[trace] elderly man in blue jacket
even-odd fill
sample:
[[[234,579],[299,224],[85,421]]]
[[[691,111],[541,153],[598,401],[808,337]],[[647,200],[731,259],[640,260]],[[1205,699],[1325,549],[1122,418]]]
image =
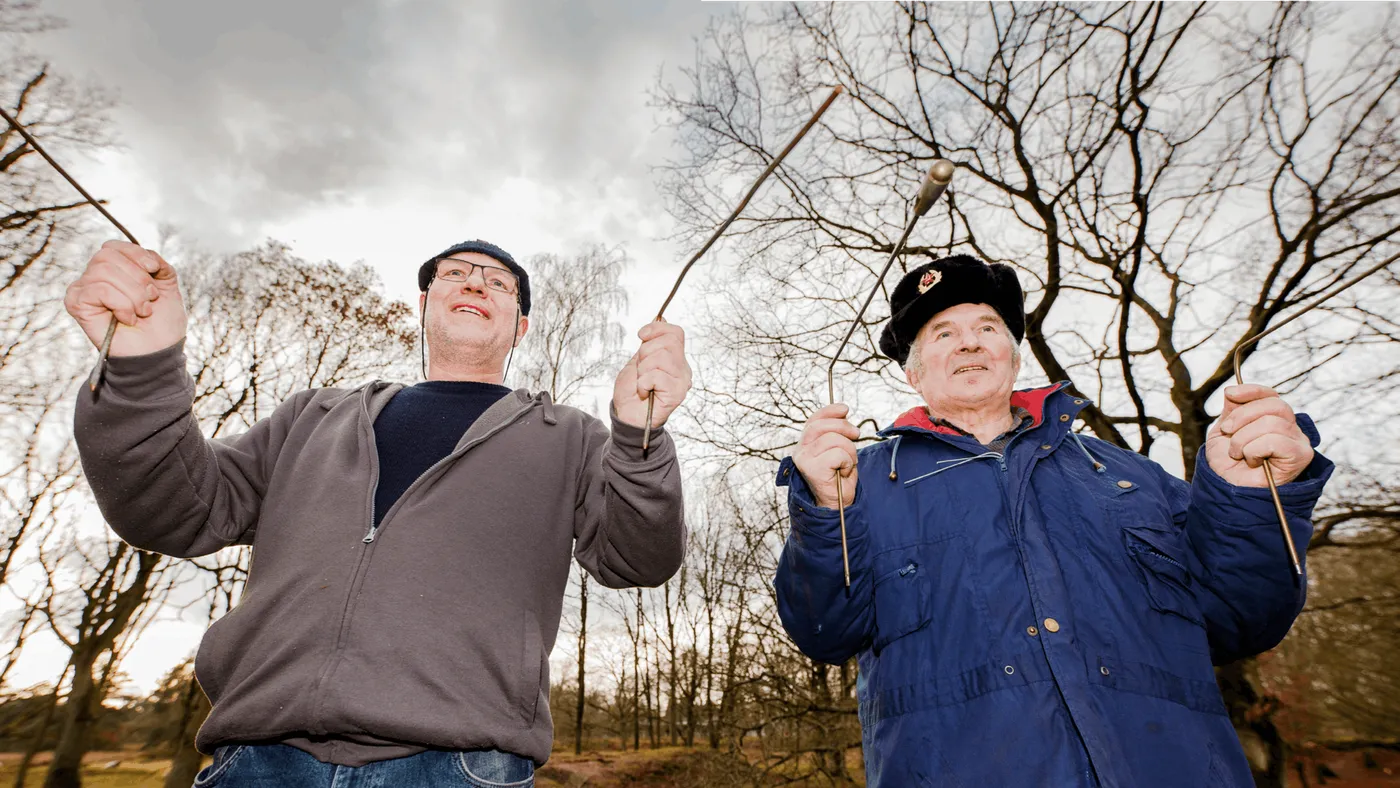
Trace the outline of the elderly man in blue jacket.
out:
[[[789,488],[790,531],[775,579],[782,622],[797,645],[814,659],[837,664],[858,656],[860,713],[868,787],[989,786],[1253,786],[1250,771],[1213,676],[1212,665],[1259,653],[1280,642],[1303,605],[1306,583],[1293,573],[1260,463],[1269,458],[1296,544],[1308,544],[1311,513],[1333,465],[1313,449],[1319,439],[1311,421],[1261,385],[1231,387],[1188,485],[1145,457],[1071,430],[1085,404],[1061,383],[1037,390],[1014,391],[1024,326],[1023,295],[1012,269],[959,254],[912,270],[896,287],[880,349],[899,363],[924,401],[880,433],[886,440],[856,451],[857,432],[840,403],[820,410],[807,422],[797,454],[783,461],[777,481]],[[851,578],[844,586],[835,478],[842,475]]]

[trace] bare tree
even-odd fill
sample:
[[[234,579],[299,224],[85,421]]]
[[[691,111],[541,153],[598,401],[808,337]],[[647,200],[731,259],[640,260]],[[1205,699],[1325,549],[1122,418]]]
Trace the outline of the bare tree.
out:
[[[544,253],[529,258],[524,265],[531,275],[532,289],[531,328],[521,346],[517,369],[523,387],[547,391],[555,401],[580,407],[590,387],[602,386],[604,392],[620,364],[623,329],[615,319],[626,307],[627,299],[620,278],[630,261],[624,250],[596,245],[568,257]],[[576,573],[578,609],[575,724],[574,753],[581,754],[587,698],[587,650],[589,593],[587,572],[580,567]]]
[[[122,542],[103,542],[93,548],[74,544],[71,549],[61,549],[53,559],[45,562],[50,584],[58,586],[66,564],[76,564],[77,596],[57,591],[49,595],[44,612],[53,633],[71,653],[72,681],[64,706],[57,746],[44,782],[45,788],[76,788],[81,785],[80,768],[82,755],[90,748],[90,734],[99,715],[119,653],[119,640],[153,593],[162,557],[134,549]],[[63,607],[69,597],[79,604],[75,616]]]
[[[1260,7],[1149,4],[952,6],[931,4],[789,6],[764,15],[733,16],[714,23],[681,87],[659,88],[658,101],[680,128],[685,147],[666,180],[670,208],[687,240],[708,232],[726,211],[730,183],[766,165],[776,140],[803,121],[827,86],[840,83],[852,99],[832,113],[734,227],[730,242],[739,264],[712,293],[703,336],[725,362],[698,387],[708,414],[692,433],[731,456],[774,461],[790,450],[800,424],[826,398],[822,371],[907,220],[907,204],[931,159],[950,158],[960,166],[951,192],[916,235],[899,269],[957,250],[1018,266],[1029,295],[1026,339],[1039,372],[1097,400],[1081,414],[1087,428],[1106,441],[1181,464],[1189,479],[1211,418],[1209,405],[1230,380],[1232,348],[1322,290],[1400,246],[1400,43],[1394,34],[1395,11],[1295,5]],[[1330,303],[1325,312],[1246,354],[1268,361],[1267,379],[1289,391],[1294,402],[1338,415],[1365,403],[1368,423],[1390,421],[1396,378],[1361,359],[1395,359],[1394,275]],[[861,414],[894,413],[904,385],[898,369],[876,352],[874,338],[888,311],[870,312],[840,362],[841,394]],[[1267,707],[1250,701],[1248,664],[1221,672],[1227,700],[1266,756],[1254,765],[1265,784],[1279,784],[1287,753]]]
[[[532,282],[531,328],[522,343],[515,361],[523,387],[549,392],[555,401],[582,407],[580,398],[591,385],[610,383],[620,364],[619,354],[624,332],[617,318],[627,307],[627,295],[620,278],[631,261],[623,248],[594,245],[570,256],[543,254],[533,256],[524,263]]]

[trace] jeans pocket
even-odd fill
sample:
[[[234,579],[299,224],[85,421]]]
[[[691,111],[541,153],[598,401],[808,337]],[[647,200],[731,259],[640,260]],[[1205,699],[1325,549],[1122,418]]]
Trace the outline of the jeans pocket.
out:
[[[468,784],[474,788],[533,788],[535,766],[531,759],[495,749],[463,751],[457,754],[457,762]]]
[[[212,763],[200,771],[195,778],[191,788],[206,788],[216,785],[228,772],[232,766],[248,747],[241,745],[221,746],[215,750]]]

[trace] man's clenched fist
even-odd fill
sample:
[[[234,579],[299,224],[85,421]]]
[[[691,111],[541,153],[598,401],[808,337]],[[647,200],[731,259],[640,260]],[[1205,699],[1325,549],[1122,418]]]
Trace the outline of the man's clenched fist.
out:
[[[836,478],[837,472],[843,477],[841,505],[848,506],[853,502],[858,479],[857,470],[857,450],[854,442],[859,436],[859,429],[845,418],[850,411],[847,405],[838,403],[820,409],[810,417],[803,431],[799,449],[793,456],[794,463],[804,478],[818,505],[828,508],[836,508],[838,500]]]
[[[185,337],[187,320],[174,268],[154,252],[124,241],[107,241],[90,259],[83,274],[67,288],[64,301],[65,308],[78,323],[95,347],[100,347],[113,314],[119,322],[110,350],[110,356],[131,356],[152,353],[175,345]]]

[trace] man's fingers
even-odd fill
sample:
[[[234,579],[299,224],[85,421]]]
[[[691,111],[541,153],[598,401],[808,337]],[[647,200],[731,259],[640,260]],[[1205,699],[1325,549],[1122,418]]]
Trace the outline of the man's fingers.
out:
[[[1278,397],[1278,393],[1271,388],[1257,384],[1241,384],[1227,387],[1223,391],[1226,401],[1233,402],[1238,405],[1257,400],[1270,397]]]
[[[679,342],[683,342],[685,334],[684,329],[677,325],[668,323],[663,320],[657,320],[643,326],[638,332],[637,336],[644,344],[659,337],[673,338]]]
[[[79,305],[86,311],[107,311],[114,315],[120,323],[135,327],[138,317],[147,317],[152,313],[148,303],[143,300],[138,302],[122,289],[108,282],[98,281],[85,284],[75,296]]]
[[[804,430],[803,443],[808,443],[828,434],[837,434],[853,441],[859,438],[859,429],[846,420],[834,418],[826,418],[810,421]]]
[[[1258,468],[1264,459],[1290,459],[1299,453],[1299,448],[1297,443],[1286,436],[1275,433],[1271,433],[1259,437],[1251,441],[1243,447],[1241,456],[1234,459],[1241,459],[1251,468]]]
[[[661,371],[673,374],[678,374],[689,367],[683,355],[678,349],[674,351],[664,350],[659,352],[653,351],[649,352],[644,348],[638,350],[638,372],[643,375],[653,371]]]
[[[844,403],[835,403],[823,407],[814,412],[809,419],[809,423],[814,420],[829,418],[843,419],[849,414],[849,406]]]
[[[835,436],[828,435],[824,437],[834,439],[820,441],[812,447],[817,451],[814,456],[819,466],[840,471],[842,476],[849,476],[852,469],[856,468],[857,458],[857,452],[854,445]]]
[[[1223,414],[1217,422],[1224,434],[1231,435],[1239,431],[1251,422],[1268,417],[1281,418],[1288,421],[1295,421],[1294,414],[1290,406],[1279,397],[1271,397],[1252,401],[1238,405],[1227,415]]]
[[[1227,387],[1223,390],[1224,400],[1221,414],[1218,421],[1224,423],[1241,407],[1249,403],[1272,398],[1278,398],[1277,392],[1268,387],[1256,384],[1242,384]]]
[[[686,387],[681,378],[664,370],[654,370],[641,374],[637,378],[637,391],[639,397],[645,399],[653,392],[664,393],[678,392]]]
[[[1236,460],[1244,458],[1244,447],[1263,436],[1271,434],[1277,434],[1291,441],[1298,441],[1303,437],[1301,431],[1293,420],[1270,414],[1253,420],[1246,424],[1230,436],[1231,456]]]

